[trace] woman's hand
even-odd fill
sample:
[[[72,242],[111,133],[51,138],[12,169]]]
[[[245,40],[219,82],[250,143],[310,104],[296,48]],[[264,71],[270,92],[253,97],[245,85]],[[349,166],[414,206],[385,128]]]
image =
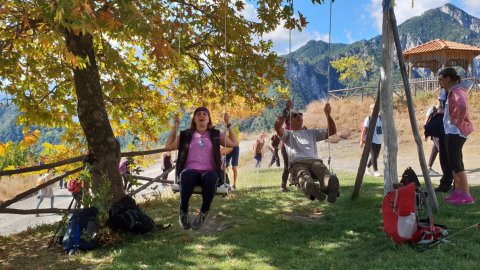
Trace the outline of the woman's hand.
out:
[[[176,113],[173,119],[174,125],[177,126],[179,125],[180,119],[179,115],[177,114]]]
[[[228,114],[229,113],[224,113],[224,120],[226,125],[230,124],[230,118]]]

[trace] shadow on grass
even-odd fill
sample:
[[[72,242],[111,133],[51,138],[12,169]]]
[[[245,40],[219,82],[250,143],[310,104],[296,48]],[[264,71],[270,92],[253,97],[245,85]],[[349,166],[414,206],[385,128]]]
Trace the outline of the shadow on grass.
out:
[[[383,189],[383,183],[363,183],[359,200],[351,201],[352,184],[343,184],[341,190],[342,195],[335,204],[308,200],[298,192],[279,193],[278,187],[268,186],[239,190],[227,198],[215,197],[208,222],[213,227],[223,225],[224,229],[219,231],[211,230],[203,231],[181,230],[178,224],[178,197],[162,200],[146,202],[145,209],[160,223],[172,223],[172,228],[165,230],[159,230],[140,236],[126,235],[123,241],[114,245],[106,246],[73,258],[62,255],[60,251],[48,253],[45,249],[49,233],[54,227],[45,226],[39,231],[32,231],[9,238],[1,238],[0,258],[6,269],[26,268],[30,263],[56,269],[85,269],[95,267],[105,269],[314,269],[405,269],[411,267],[426,269],[460,269],[475,268],[477,260],[467,260],[476,257],[480,249],[480,233],[474,230],[454,237],[455,244],[444,244],[420,254],[407,245],[395,245],[383,234],[380,208]],[[443,204],[443,195],[438,195],[442,210],[437,219],[438,223],[446,225],[454,232],[479,221],[480,213],[476,206],[453,207]],[[191,201],[191,213],[201,205],[201,196],[194,196]],[[316,214],[315,220],[290,219],[289,216],[308,217]],[[474,195],[480,192],[477,186],[472,189]],[[25,254],[29,254],[29,261],[25,261]]]

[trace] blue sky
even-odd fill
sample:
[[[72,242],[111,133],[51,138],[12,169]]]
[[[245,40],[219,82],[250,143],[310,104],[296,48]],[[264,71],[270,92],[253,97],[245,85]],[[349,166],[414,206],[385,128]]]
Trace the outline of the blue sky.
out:
[[[349,44],[362,39],[369,39],[381,34],[381,20],[382,18],[381,7],[382,0],[335,0],[332,6],[332,35],[331,39],[333,43],[345,43]],[[329,26],[329,0],[323,5],[313,5],[310,0],[294,0],[294,7],[299,11],[305,15],[310,23],[302,32],[292,31],[292,51],[294,51],[302,46],[309,40],[322,40],[328,42]],[[440,7],[447,3],[450,3],[462,9],[473,16],[480,17],[480,0],[396,0],[395,12],[398,25],[412,17],[421,15],[427,10]],[[288,31],[280,27],[265,37],[274,41],[274,51],[280,54],[286,54],[289,50]]]

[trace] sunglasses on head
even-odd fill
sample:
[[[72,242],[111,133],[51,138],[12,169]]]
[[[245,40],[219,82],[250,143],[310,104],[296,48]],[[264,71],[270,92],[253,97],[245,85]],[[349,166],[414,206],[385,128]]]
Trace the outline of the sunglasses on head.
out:
[[[292,117],[295,118],[298,116],[303,117],[303,113],[292,113]]]

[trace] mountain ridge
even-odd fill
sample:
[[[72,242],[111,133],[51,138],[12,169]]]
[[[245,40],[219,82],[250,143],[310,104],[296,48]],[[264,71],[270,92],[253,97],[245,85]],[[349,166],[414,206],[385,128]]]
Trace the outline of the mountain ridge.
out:
[[[398,26],[399,34],[402,50],[411,48],[435,39],[444,39],[476,46],[480,45],[480,19],[470,15],[452,4],[446,4],[438,8],[427,10],[421,15],[410,18]],[[280,56],[286,60],[287,77],[291,83],[291,93],[297,105],[305,105],[316,99],[326,98],[327,89],[328,51],[328,42],[311,40],[297,50],[289,54]],[[331,60],[354,55],[362,57],[373,56],[376,65],[380,66],[382,35],[366,40],[360,40],[351,44],[331,43]],[[346,85],[338,80],[339,76],[334,69],[330,68],[331,89],[337,89],[363,85],[373,86],[378,79],[378,70],[369,78],[360,80],[352,85]],[[398,67],[398,61],[395,56],[394,71],[394,80],[399,82],[400,78]],[[478,66],[480,61],[476,59],[474,63],[477,77],[479,75]],[[414,77],[424,76],[431,73],[427,71],[424,75],[414,71]],[[303,70],[304,74],[298,73]]]

